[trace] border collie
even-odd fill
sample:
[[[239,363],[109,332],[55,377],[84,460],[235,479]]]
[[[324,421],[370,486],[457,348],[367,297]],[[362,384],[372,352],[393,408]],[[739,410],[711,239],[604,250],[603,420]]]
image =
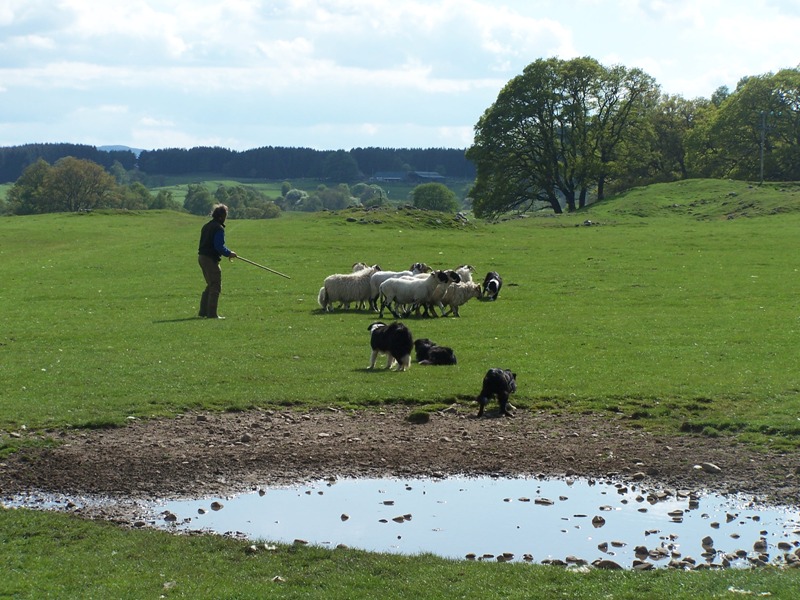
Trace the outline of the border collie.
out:
[[[492,301],[496,300],[502,286],[502,278],[497,272],[493,271],[487,273],[483,283],[483,294],[485,298]]]
[[[413,339],[410,331],[402,322],[394,322],[388,325],[382,322],[374,322],[367,327],[371,334],[370,342],[372,351],[369,369],[374,368],[378,354],[387,354],[387,360],[386,368],[390,369],[396,361],[398,366],[397,371],[407,370],[410,365],[410,356],[413,345]]]
[[[414,341],[417,363],[427,365],[450,365],[457,364],[457,360],[454,351],[448,347],[439,346],[427,338],[422,338]]]
[[[509,406],[508,402],[510,394],[516,392],[516,374],[507,369],[491,368],[487,372],[483,380],[483,385],[480,394],[477,399],[480,406],[477,417],[481,417],[484,413],[484,409],[487,403],[496,395],[500,406],[500,415],[513,417],[509,410]]]

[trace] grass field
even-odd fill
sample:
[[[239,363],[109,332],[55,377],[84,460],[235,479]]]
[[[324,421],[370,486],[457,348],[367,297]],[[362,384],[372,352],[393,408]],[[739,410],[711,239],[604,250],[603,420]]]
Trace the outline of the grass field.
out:
[[[688,205],[629,196],[582,215],[511,220],[497,225],[478,224],[459,230],[392,210],[382,213],[379,225],[346,221],[347,214],[290,214],[270,221],[231,221],[227,228],[229,245],[241,255],[292,276],[288,281],[241,262],[225,263],[221,311],[230,318],[218,324],[194,319],[202,286],[194,250],[202,218],[169,212],[33,216],[3,219],[4,254],[2,299],[6,324],[0,340],[5,375],[11,383],[0,401],[0,427],[33,427],[121,425],[128,416],[168,415],[194,408],[239,409],[268,405],[365,406],[389,401],[424,407],[470,400],[488,366],[512,367],[519,375],[518,404],[529,409],[626,411],[650,427],[677,430],[682,427],[739,433],[758,441],[796,445],[799,437],[796,349],[798,342],[798,266],[794,251],[798,213],[727,219],[715,214],[687,215]],[[454,377],[439,378],[420,368],[404,376],[362,372],[368,361],[367,327],[375,315],[355,310],[320,314],[315,297],[326,275],[349,270],[353,262],[363,261],[396,270],[420,260],[441,268],[473,263],[481,277],[487,270],[499,270],[506,283],[497,303],[473,301],[462,308],[461,319],[409,320],[413,334],[454,347],[459,358]],[[711,194],[712,184],[700,182],[686,189],[697,195]],[[797,202],[797,192],[775,192],[780,200]],[[295,376],[306,380],[305,386],[285,386]],[[599,225],[581,225],[589,217]]]
[[[228,245],[244,257],[291,275],[287,281],[239,261],[223,264],[222,322],[194,319],[203,282],[196,261],[197,236],[204,219],[174,212],[104,213],[11,217],[0,220],[3,323],[0,333],[3,391],[0,400],[0,452],[12,452],[20,442],[1,431],[122,425],[129,416],[173,415],[188,410],[234,410],[274,406],[367,408],[385,403],[404,403],[411,409],[430,409],[473,400],[487,367],[501,366],[518,372],[517,407],[564,412],[623,412],[635,425],[666,432],[697,431],[771,447],[797,449],[800,443],[800,375],[796,364],[800,333],[800,266],[797,260],[800,188],[792,185],[754,187],[740,182],[690,181],[635,190],[574,215],[532,217],[454,227],[429,215],[391,210],[365,216],[359,212],[290,214],[268,221],[229,221]],[[241,543],[215,539],[179,539],[153,532],[127,532],[62,516],[3,510],[0,521],[0,596],[31,597],[39,584],[44,597],[123,597],[162,593],[169,597],[249,597],[267,585],[271,597],[368,597],[523,597],[535,588],[546,598],[562,593],[569,597],[704,597],[723,595],[729,586],[786,597],[800,585],[791,573],[660,574],[574,574],[524,565],[499,566],[285,548],[270,557],[246,558]],[[479,276],[496,269],[506,281],[497,303],[473,301],[461,308],[462,318],[406,320],[415,335],[454,347],[459,361],[446,378],[414,365],[406,374],[365,370],[369,358],[367,326],[376,316],[365,311],[319,312],[316,297],[325,275],[348,271],[357,260],[396,270],[421,260],[439,268],[475,264]],[[272,586],[269,576],[294,572],[291,586]],[[169,574],[157,557],[185,555]],[[162,592],[160,586],[172,577],[181,583]]]

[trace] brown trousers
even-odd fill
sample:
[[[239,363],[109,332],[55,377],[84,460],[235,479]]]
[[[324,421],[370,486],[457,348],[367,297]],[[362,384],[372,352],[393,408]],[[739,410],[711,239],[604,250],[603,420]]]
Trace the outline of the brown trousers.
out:
[[[199,317],[218,318],[217,310],[219,297],[221,293],[221,283],[222,277],[220,263],[213,258],[205,255],[198,255],[198,262],[203,273],[204,278],[206,282],[206,287],[202,294],[201,299],[199,313]]]

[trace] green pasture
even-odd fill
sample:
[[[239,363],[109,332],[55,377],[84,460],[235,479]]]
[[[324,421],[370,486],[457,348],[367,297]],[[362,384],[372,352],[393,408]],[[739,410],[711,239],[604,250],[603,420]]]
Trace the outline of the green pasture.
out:
[[[0,298],[5,311],[0,347],[6,385],[0,404],[0,428],[121,425],[127,418],[169,415],[188,410],[241,410],[257,406],[363,407],[398,401],[412,408],[436,408],[456,402],[469,411],[486,369],[499,366],[518,372],[519,389],[515,404],[528,409],[623,412],[648,428],[739,434],[762,443],[796,446],[800,438],[798,369],[800,266],[797,261],[798,191],[757,190],[760,195],[775,195],[786,212],[755,217],[689,211],[673,198],[655,200],[645,191],[599,205],[583,214],[517,219],[457,227],[449,216],[412,211],[289,214],[267,221],[229,221],[228,244],[243,256],[292,276],[288,281],[240,261],[223,262],[223,292],[220,309],[228,318],[218,323],[194,318],[203,282],[196,261],[197,236],[204,218],[171,212],[65,214],[6,218],[0,221],[4,241]],[[497,303],[473,301],[461,308],[461,318],[407,319],[413,335],[454,347],[460,364],[446,370],[416,367],[404,374],[365,371],[369,356],[367,327],[377,315],[357,310],[320,313],[316,296],[327,274],[349,271],[353,262],[379,263],[384,269],[403,269],[420,260],[438,268],[474,264],[479,279],[489,270],[498,270],[506,281]],[[716,184],[698,182],[683,190],[710,197]],[[738,184],[741,206],[753,203],[744,184]]]
[[[44,432],[59,428],[123,426],[127,418],[171,415],[190,410],[246,410],[253,407],[342,408],[366,410],[393,402],[416,412],[455,405],[470,414],[485,370],[497,366],[517,371],[519,388],[513,403],[521,410],[623,413],[633,426],[679,434],[694,433],[796,451],[800,443],[800,378],[796,354],[800,341],[799,187],[789,185],[753,187],[740,182],[690,181],[635,190],[572,215],[549,214],[459,226],[448,215],[402,210],[289,214],[270,220],[228,222],[228,245],[242,256],[292,276],[286,280],[240,261],[223,262],[222,322],[194,318],[203,284],[195,253],[202,218],[168,211],[44,215],[0,218],[0,276],[2,393],[0,397],[0,455],[32,441],[37,436],[10,437],[6,432]],[[575,573],[529,565],[450,562],[427,556],[402,558],[348,551],[279,547],[278,553],[245,554],[247,543],[213,537],[174,537],[161,532],[127,531],[62,515],[0,509],[0,597],[305,597],[478,597],[667,598],[722,597],[730,587],[785,598],[796,597],[800,584],[793,572],[647,573]],[[368,370],[368,326],[377,315],[357,310],[320,313],[316,295],[326,275],[347,271],[358,260],[400,270],[419,260],[440,268],[472,263],[480,280],[487,270],[498,270],[505,282],[497,302],[472,301],[461,308],[461,318],[406,319],[415,337],[426,337],[455,349],[459,364],[450,368],[413,365],[407,373]]]

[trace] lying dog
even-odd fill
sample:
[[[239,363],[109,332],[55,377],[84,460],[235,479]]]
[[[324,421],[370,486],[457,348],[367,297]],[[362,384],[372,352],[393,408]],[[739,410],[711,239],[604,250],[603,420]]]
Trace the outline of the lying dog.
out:
[[[394,322],[387,326],[384,322],[374,322],[367,329],[371,332],[371,347],[372,351],[370,369],[374,368],[378,353],[387,354],[387,360],[386,368],[390,369],[396,361],[399,371],[403,371],[408,369],[410,365],[410,356],[413,345],[412,333],[402,322]]]
[[[452,348],[439,346],[427,338],[414,340],[414,346],[416,353],[416,359],[419,364],[430,365],[448,365],[457,364],[456,357]]]
[[[491,368],[487,372],[483,380],[483,385],[480,394],[477,399],[480,406],[477,416],[482,417],[486,404],[490,401],[492,397],[496,396],[500,406],[500,414],[504,416],[514,417],[509,411],[509,406],[508,402],[510,394],[516,392],[516,374],[508,370],[496,368]]]
[[[483,283],[483,296],[488,299],[493,301],[496,300],[502,285],[502,279],[498,273],[494,271],[487,273]]]

